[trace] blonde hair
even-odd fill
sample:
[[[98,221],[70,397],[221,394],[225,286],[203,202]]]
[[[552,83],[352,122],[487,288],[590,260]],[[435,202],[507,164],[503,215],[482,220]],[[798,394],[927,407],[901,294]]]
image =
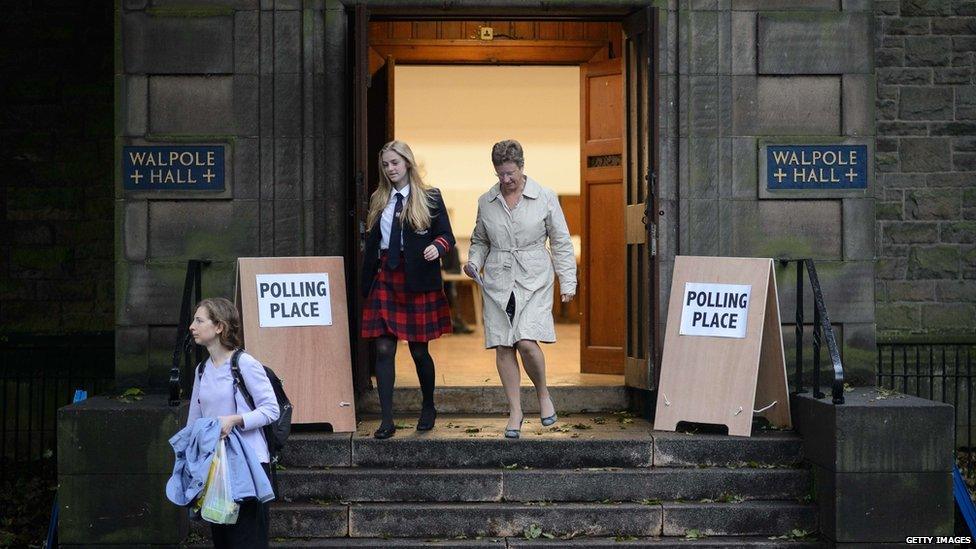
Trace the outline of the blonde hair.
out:
[[[218,334],[219,341],[222,346],[229,349],[236,349],[242,347],[242,337],[241,318],[237,308],[232,302],[224,297],[204,299],[197,304],[197,309],[204,308],[214,324],[222,327],[222,331]]]
[[[382,155],[386,152],[393,151],[406,161],[408,169],[406,175],[411,189],[405,205],[401,214],[401,219],[417,230],[425,229],[430,226],[431,209],[434,203],[431,193],[432,189],[424,183],[417,168],[414,156],[410,148],[405,142],[394,140],[384,145],[380,150],[378,155],[379,177],[378,187],[371,196],[367,218],[367,229],[371,229],[380,218],[383,211],[388,204],[391,192],[394,187],[383,167]]]

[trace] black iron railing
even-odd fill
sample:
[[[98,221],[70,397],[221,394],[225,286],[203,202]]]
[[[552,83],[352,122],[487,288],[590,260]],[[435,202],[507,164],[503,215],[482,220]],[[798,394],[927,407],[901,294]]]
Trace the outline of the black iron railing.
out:
[[[877,359],[877,385],[880,389],[893,391],[950,404],[954,406],[955,445],[957,449],[961,468],[965,469],[970,476],[976,471],[976,450],[973,446],[973,412],[976,387],[973,370],[976,359],[976,341],[948,342],[925,341],[921,342],[883,342],[878,344]]]
[[[194,313],[193,306],[202,299],[202,269],[211,263],[206,260],[188,260],[186,274],[178,321],[177,335],[173,353],[169,382],[169,405],[174,406],[179,405],[182,394],[187,393],[192,386],[191,369],[202,360],[202,350],[199,346],[193,345],[189,327]],[[191,353],[195,359],[191,361]]]
[[[839,348],[829,318],[814,261],[807,258],[799,259],[779,259],[780,264],[787,267],[790,262],[796,262],[796,303],[795,326],[795,353],[796,357],[795,386],[796,393],[805,393],[803,368],[804,314],[804,269],[808,276],[813,296],[814,313],[813,318],[812,351],[813,355],[812,380],[813,396],[819,400],[826,396],[821,390],[821,350],[825,342],[830,359],[832,379],[830,383],[833,404],[844,404],[844,371]]]
[[[35,461],[56,451],[57,409],[71,403],[75,390],[82,389],[92,395],[110,391],[114,386],[115,362],[114,335],[111,331],[69,335],[12,335],[0,336],[0,399],[0,479],[6,476],[7,464]]]

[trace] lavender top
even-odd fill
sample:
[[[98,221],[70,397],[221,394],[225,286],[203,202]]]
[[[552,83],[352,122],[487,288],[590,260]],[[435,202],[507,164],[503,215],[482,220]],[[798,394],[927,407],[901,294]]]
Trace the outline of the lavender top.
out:
[[[230,358],[219,366],[214,366],[212,359],[207,358],[202,376],[198,376],[195,369],[187,426],[202,417],[217,417],[238,414],[242,416],[244,425],[241,434],[243,441],[249,444],[261,463],[268,463],[270,459],[267,443],[261,428],[278,418],[280,411],[272,387],[261,363],[244,351],[239,357],[239,367],[244,383],[253,399],[256,408],[251,410],[240,391],[235,391],[231,369]]]

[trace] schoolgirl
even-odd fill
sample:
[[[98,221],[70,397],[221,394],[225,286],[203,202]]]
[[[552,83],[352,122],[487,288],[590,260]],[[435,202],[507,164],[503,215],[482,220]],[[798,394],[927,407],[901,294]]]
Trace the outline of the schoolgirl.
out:
[[[262,428],[278,418],[280,411],[272,386],[261,363],[247,352],[241,352],[238,365],[241,376],[252,397],[254,405],[252,410],[243,395],[235,386],[231,363],[232,356],[242,343],[241,318],[235,305],[223,297],[202,300],[197,307],[189,329],[195,343],[207,348],[209,356],[200,375],[195,372],[188,415],[187,425],[191,425],[200,417],[213,417],[219,419],[222,437],[229,435],[232,429],[239,429],[243,440],[256,455],[266,475],[270,476],[270,453]],[[269,524],[268,505],[252,498],[241,502],[237,523],[232,525],[211,524],[212,541],[215,548],[267,548],[269,541]]]
[[[379,154],[379,185],[370,200],[367,222],[368,232],[366,240],[361,285],[365,301],[361,334],[365,338],[375,338],[376,357],[375,372],[382,415],[381,423],[373,437],[380,439],[390,438],[395,432],[392,401],[395,376],[395,356],[398,340],[407,340],[420,382],[423,401],[417,431],[432,430],[436,417],[434,398],[435,372],[433,360],[428,351],[428,342],[452,331],[451,314],[443,288],[439,259],[456,245],[445,205],[439,190],[425,185],[417,169],[414,156],[409,146],[401,141],[393,141],[383,146]]]

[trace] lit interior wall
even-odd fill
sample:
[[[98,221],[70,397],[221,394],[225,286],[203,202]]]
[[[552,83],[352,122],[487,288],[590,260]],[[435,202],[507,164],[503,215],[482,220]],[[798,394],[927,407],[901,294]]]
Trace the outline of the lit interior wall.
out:
[[[491,146],[502,139],[513,138],[521,142],[525,152],[525,171],[531,177],[560,194],[578,195],[580,190],[580,120],[579,67],[487,66],[397,66],[395,77],[395,135],[411,146],[426,182],[442,189],[446,203],[453,215],[452,224],[458,238],[469,237],[475,221],[478,197],[496,182],[490,159]]]

